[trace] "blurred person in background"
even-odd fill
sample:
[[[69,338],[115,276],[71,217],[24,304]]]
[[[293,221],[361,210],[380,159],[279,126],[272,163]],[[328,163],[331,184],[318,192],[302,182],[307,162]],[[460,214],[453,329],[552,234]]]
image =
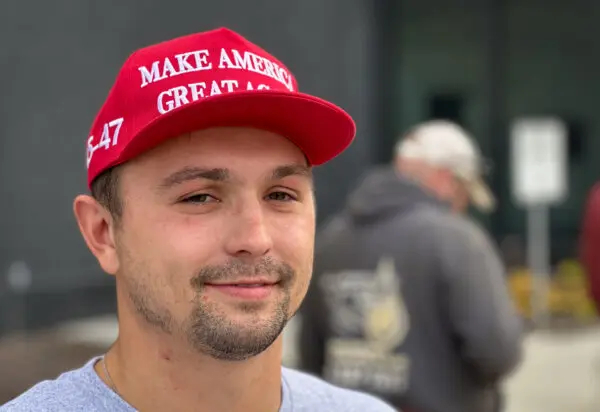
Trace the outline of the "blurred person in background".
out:
[[[600,182],[597,182],[591,189],[586,200],[583,216],[579,246],[579,257],[587,276],[589,293],[596,307],[598,312],[600,312]]]
[[[94,122],[87,142],[88,184],[92,195],[79,195],[74,202],[74,213],[84,240],[104,271],[115,276],[119,324],[118,339],[105,355],[91,358],[84,366],[38,384],[0,409],[4,412],[35,411],[118,411],[336,412],[392,412],[392,408],[372,396],[335,386],[309,375],[282,367],[282,331],[303,300],[312,276],[315,218],[312,166],[325,163],[343,151],[354,139],[355,127],[351,117],[335,105],[297,91],[296,81],[279,61],[231,30],[223,28],[159,43],[133,53],[124,64],[105,103]]]
[[[344,210],[327,224],[317,238],[314,279],[307,299],[301,308],[300,359],[301,368],[342,386],[369,391],[385,398],[396,406],[410,412],[485,412],[499,410],[499,385],[502,379],[517,366],[521,358],[522,324],[509,295],[505,281],[505,269],[492,242],[482,228],[464,214],[471,203],[487,213],[494,208],[494,197],[482,179],[483,161],[472,138],[461,127],[446,121],[431,121],[417,126],[399,141],[393,164],[370,172],[350,197]]]

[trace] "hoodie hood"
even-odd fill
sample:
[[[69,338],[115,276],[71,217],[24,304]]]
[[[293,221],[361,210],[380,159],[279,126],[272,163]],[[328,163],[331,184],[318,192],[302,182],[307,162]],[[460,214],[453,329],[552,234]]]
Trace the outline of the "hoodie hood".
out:
[[[366,174],[358,186],[349,196],[347,206],[347,211],[354,222],[358,224],[367,223],[393,215],[406,212],[418,205],[427,204],[439,207],[446,207],[445,204],[428,193],[415,182],[397,174],[392,166],[385,166],[376,168]]]

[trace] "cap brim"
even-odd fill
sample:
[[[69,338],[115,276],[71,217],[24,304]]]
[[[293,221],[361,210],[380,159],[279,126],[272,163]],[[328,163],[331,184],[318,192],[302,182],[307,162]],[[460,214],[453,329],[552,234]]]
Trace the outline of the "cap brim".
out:
[[[468,189],[472,204],[479,209],[484,212],[490,212],[495,209],[496,201],[494,196],[489,188],[486,184],[482,179],[478,178],[468,183]]]
[[[112,166],[126,161],[158,145],[168,139],[187,133],[212,127],[251,127],[266,130],[279,134],[293,142],[305,155],[311,165],[320,165],[334,158],[350,145],[356,133],[355,123],[345,111],[333,104],[319,98],[305,94],[263,90],[259,92],[254,91],[225,94],[209,97],[184,105],[158,117],[140,130],[122,151]]]

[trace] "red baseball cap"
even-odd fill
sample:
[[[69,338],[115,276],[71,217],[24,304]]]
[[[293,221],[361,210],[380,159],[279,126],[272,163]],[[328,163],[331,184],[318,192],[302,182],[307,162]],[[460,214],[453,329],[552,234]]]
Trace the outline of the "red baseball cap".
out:
[[[131,54],[122,67],[103,105],[93,123],[87,145],[88,186],[104,171],[135,157],[168,139],[186,133],[211,127],[224,126],[254,127],[274,132],[286,137],[302,150],[311,165],[323,164],[341,153],[353,140],[356,130],[354,122],[346,112],[332,103],[298,91],[296,79],[282,63],[240,35],[226,28],[218,29],[185,36],[146,47]]]

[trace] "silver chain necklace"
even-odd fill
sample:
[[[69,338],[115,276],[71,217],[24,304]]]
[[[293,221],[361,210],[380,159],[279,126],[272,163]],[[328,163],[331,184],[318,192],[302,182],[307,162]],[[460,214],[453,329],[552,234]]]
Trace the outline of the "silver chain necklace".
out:
[[[112,390],[118,395],[119,395],[118,390],[117,392],[116,386],[108,370],[105,356],[102,357],[102,362],[103,370],[109,382],[109,385],[111,389]]]

